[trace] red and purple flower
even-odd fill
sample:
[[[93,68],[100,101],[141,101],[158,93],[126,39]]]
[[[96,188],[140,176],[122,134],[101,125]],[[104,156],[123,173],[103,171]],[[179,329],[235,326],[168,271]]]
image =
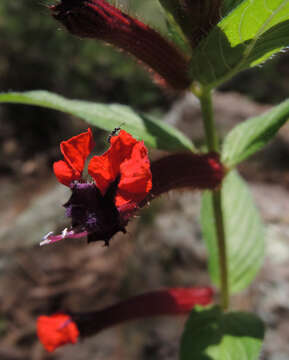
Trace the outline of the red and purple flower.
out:
[[[61,183],[71,188],[73,194],[65,205],[66,215],[72,219],[71,229],[66,229],[59,235],[47,234],[41,244],[45,244],[55,242],[65,238],[76,238],[87,236],[88,241],[104,240],[107,245],[111,237],[119,231],[126,232],[125,227],[129,219],[138,207],[138,203],[148,195],[152,187],[152,178],[147,150],[142,141],[138,141],[122,129],[118,135],[110,137],[110,148],[102,156],[93,156],[88,165],[88,173],[94,181],[85,181],[82,176],[86,160],[94,147],[94,143],[91,130],[87,131],[62,142],[60,146],[64,159],[54,163],[54,173]]]
[[[63,230],[62,234],[54,235],[50,232],[43,239],[41,245],[52,243],[67,238],[78,238],[87,236],[88,242],[103,240],[107,246],[111,238],[118,232],[126,232],[125,228],[129,220],[138,209],[146,205],[149,201],[162,194],[174,189],[185,188],[215,190],[221,183],[225,175],[226,171],[219,159],[219,155],[215,153],[201,154],[196,154],[189,152],[171,154],[150,163],[147,150],[143,142],[135,139],[124,130],[120,130],[119,134],[110,137],[110,148],[102,156],[93,156],[88,165],[88,173],[93,180],[87,182],[82,178],[86,160],[94,147],[94,143],[91,130],[87,131],[62,142],[60,146],[64,159],[54,163],[54,172],[59,181],[70,188],[72,192],[70,199],[64,204],[66,214],[71,220],[71,228]]]

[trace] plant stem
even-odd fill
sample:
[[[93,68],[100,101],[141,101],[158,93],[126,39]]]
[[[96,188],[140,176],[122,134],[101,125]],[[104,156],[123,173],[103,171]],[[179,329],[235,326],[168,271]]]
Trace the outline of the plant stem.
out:
[[[224,224],[224,217],[223,217],[221,189],[213,191],[213,210],[216,227],[216,233],[218,245],[218,251],[220,275],[221,289],[221,305],[224,310],[228,309],[229,305],[228,271],[226,243]],[[218,136],[217,136],[212,103],[212,96],[211,91],[207,91],[202,88],[198,95],[200,101],[206,138],[206,143],[209,151],[213,151],[218,152],[219,150]]]
[[[228,276],[227,260],[226,247],[226,241],[224,227],[224,222],[223,217],[222,206],[221,189],[213,191],[213,208],[216,226],[218,246],[219,264],[220,271],[221,291],[221,305],[224,310],[228,309],[229,305],[229,299]]]
[[[200,100],[204,126],[206,138],[206,143],[209,151],[213,151],[218,152],[219,150],[218,138],[215,125],[213,113],[212,98],[211,92],[209,91],[203,91],[200,93],[199,100]]]

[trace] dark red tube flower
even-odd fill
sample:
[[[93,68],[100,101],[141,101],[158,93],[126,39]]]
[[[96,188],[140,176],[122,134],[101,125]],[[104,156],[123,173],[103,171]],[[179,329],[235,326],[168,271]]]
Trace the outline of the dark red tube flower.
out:
[[[126,14],[104,0],[62,0],[59,4],[51,7],[53,17],[60,22],[73,34],[81,37],[98,39],[113,45],[133,55],[155,72],[168,84],[174,89],[181,90],[188,88],[191,82],[188,72],[189,64],[189,60],[171,43],[164,38],[157,32],[142,22]]]
[[[59,313],[49,316],[42,316],[38,317],[37,324],[37,334],[39,339],[47,351],[52,352],[60,346],[70,343],[74,344],[78,341],[79,335],[79,331],[76,324],[72,320],[70,316],[66,314]]]
[[[116,304],[98,311],[86,313],[70,313],[70,315],[58,314],[50,316],[39,316],[37,323],[37,333],[40,340],[46,350],[53,351],[59,346],[69,343],[75,343],[79,337],[82,338],[93,335],[109,327],[117,325],[125,322],[142,318],[170,315],[177,315],[189,313],[195,305],[201,305],[205,306],[213,302],[213,291],[211,287],[196,288],[174,288],[155,291],[132,297]]]
[[[104,240],[107,245],[111,237],[119,231],[125,232],[125,227],[131,215],[138,206],[138,202],[142,201],[150,192],[152,185],[152,178],[147,150],[142,141],[138,141],[122,129],[118,135],[110,137],[110,149],[101,156],[95,156],[89,161],[88,172],[94,181],[85,181],[82,177],[85,162],[94,145],[91,129],[64,142],[60,146],[64,159],[54,163],[54,173],[61,183],[71,188],[73,194],[64,206],[66,210],[66,215],[71,218],[72,224],[71,229],[66,229],[59,235],[47,234],[44,238],[42,244],[52,243],[67,238],[77,238],[87,236],[88,241]]]
[[[151,167],[153,178],[153,187],[150,193],[151,198],[158,196],[163,193],[173,189],[188,188],[193,188],[201,190],[211,189],[212,190],[216,189],[221,183],[225,175],[226,171],[219,158],[219,154],[212,152],[205,154],[196,154],[187,152],[189,153],[181,153],[171,154],[152,162]]]

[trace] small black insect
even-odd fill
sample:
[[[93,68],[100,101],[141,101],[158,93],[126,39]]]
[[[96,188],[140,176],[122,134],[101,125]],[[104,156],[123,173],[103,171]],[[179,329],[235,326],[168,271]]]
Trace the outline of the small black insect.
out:
[[[114,128],[114,129],[110,134],[107,139],[108,142],[110,143],[111,138],[114,136],[118,135],[118,133],[121,129],[121,126],[125,124],[123,123],[121,123],[119,127]]]

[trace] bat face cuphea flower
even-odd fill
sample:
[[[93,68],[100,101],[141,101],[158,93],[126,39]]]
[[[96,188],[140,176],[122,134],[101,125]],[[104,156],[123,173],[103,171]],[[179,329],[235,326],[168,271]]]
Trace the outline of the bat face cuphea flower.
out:
[[[60,146],[64,159],[54,163],[54,173],[59,181],[70,188],[72,192],[70,199],[63,205],[66,209],[66,214],[71,220],[71,228],[63,230],[62,234],[56,235],[50,233],[45,236],[41,244],[47,244],[67,238],[77,238],[87,236],[89,242],[103,240],[108,244],[111,237],[120,231],[124,233],[129,219],[138,207],[138,203],[146,197],[152,188],[152,178],[147,150],[142,141],[138,141],[122,129],[118,135],[110,137],[110,148],[102,156],[93,156],[88,165],[88,173],[94,181],[85,181],[82,176],[86,159],[94,147],[94,143],[91,130],[87,131],[62,142]]]
[[[171,154],[150,163],[147,150],[143,142],[136,140],[124,130],[120,130],[118,135],[113,134],[109,139],[110,147],[102,156],[93,156],[88,165],[88,173],[93,180],[87,181],[82,178],[86,160],[94,146],[91,130],[87,131],[62,142],[60,146],[64,159],[54,163],[54,172],[59,181],[70,188],[72,192],[70,199],[64,204],[66,214],[71,220],[71,227],[64,229],[62,233],[58,235],[49,232],[43,239],[41,245],[52,243],[67,238],[74,238],[87,237],[88,242],[102,240],[108,245],[111,238],[118,232],[126,232],[125,228],[129,220],[136,212],[140,208],[146,205],[149,201],[162,194],[174,189],[188,188],[201,190],[208,189],[212,190],[218,188],[227,172],[219,160],[219,155],[215,153],[199,154],[188,152]]]

